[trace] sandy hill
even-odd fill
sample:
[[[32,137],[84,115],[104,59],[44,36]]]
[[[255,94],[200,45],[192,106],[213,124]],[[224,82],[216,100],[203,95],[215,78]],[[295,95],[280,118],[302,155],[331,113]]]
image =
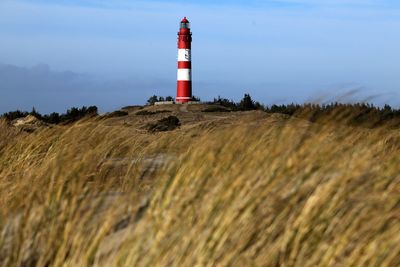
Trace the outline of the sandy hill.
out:
[[[118,112],[81,120],[72,124],[51,127],[43,126],[33,132],[22,131],[18,128],[0,121],[0,247],[0,266],[400,266],[400,261],[400,166],[400,132],[384,128],[369,129],[345,126],[339,123],[315,123],[278,114],[267,114],[260,111],[238,112],[204,112],[208,105],[164,105],[147,107],[128,107]],[[169,116],[177,116],[181,126],[169,131],[149,131],[149,126]]]

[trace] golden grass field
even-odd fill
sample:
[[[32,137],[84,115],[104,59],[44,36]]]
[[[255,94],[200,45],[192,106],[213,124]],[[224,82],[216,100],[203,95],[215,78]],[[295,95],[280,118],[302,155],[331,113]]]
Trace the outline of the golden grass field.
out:
[[[0,266],[305,266],[400,266],[400,131],[383,127],[371,129],[347,126],[329,117],[325,122],[313,123],[303,119],[258,111],[203,114],[201,105],[177,106],[147,107],[148,110],[167,109],[172,113],[143,116],[135,115],[136,108],[128,109],[129,116],[114,118],[87,118],[71,125],[42,127],[30,134],[0,121]],[[173,131],[148,133],[143,126],[147,123],[171,115],[176,115],[181,121],[181,127]]]

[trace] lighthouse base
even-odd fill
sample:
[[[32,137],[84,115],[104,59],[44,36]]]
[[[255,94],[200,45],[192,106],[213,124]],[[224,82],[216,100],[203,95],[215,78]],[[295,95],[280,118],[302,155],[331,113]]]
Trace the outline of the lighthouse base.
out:
[[[192,101],[192,98],[190,97],[177,97],[176,100],[177,103],[187,103]]]
[[[176,102],[182,103],[186,103],[191,101],[192,99],[192,85],[191,81],[178,81],[177,86],[177,91]]]

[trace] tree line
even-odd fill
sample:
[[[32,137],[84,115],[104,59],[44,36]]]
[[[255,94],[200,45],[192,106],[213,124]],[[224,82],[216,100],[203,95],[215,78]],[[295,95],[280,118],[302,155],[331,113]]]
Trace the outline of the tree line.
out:
[[[340,120],[352,125],[361,125],[369,127],[373,127],[385,124],[389,124],[392,126],[400,127],[400,109],[395,109],[388,105],[381,107],[366,103],[360,103],[348,104],[335,102],[328,104],[315,104],[311,103],[299,104],[294,103],[278,105],[274,104],[268,106],[252,99],[251,94],[244,94],[243,98],[238,102],[219,96],[204,104],[216,105],[205,109],[204,112],[230,112],[241,111],[260,110],[269,113],[277,113],[304,118],[314,122],[330,120]],[[150,99],[158,101],[165,98],[154,96]],[[151,105],[151,100],[147,102]],[[167,99],[173,99],[171,96]]]
[[[388,105],[384,105],[383,107],[375,106],[373,104],[365,103],[359,103],[347,104],[335,102],[328,104],[304,104],[274,105],[264,108],[264,111],[268,113],[280,113],[309,119],[310,121],[319,122],[330,120],[337,120],[346,122],[347,124],[356,125],[361,125],[369,127],[374,127],[384,125],[388,125],[398,127],[400,126],[400,109],[395,109]]]
[[[268,113],[277,113],[304,118],[314,122],[329,120],[340,120],[353,125],[361,125],[373,127],[385,124],[392,126],[400,127],[400,109],[396,109],[386,105],[382,107],[367,103],[362,103],[346,104],[337,102],[328,104],[315,104],[311,103],[301,104],[293,104],[272,105],[268,106],[253,100],[250,94],[244,94],[243,98],[237,102],[219,96],[211,101],[204,103],[209,104],[213,104],[216,106],[207,108],[204,112],[228,112],[258,110]],[[55,112],[44,115],[38,113],[34,107],[31,112],[17,110],[5,113],[1,117],[10,121],[32,115],[46,123],[55,124],[74,122],[86,116],[98,115],[98,110],[96,106],[83,107],[79,108],[73,107],[67,110],[66,113],[60,114]],[[151,105],[159,101],[173,101],[173,96],[161,97],[154,95],[147,100],[147,105]],[[194,100],[200,101],[200,98],[194,96]]]
[[[34,107],[31,112],[23,111],[18,110],[5,113],[0,116],[9,121],[17,119],[27,117],[25,116],[31,115],[44,122],[52,124],[57,124],[68,123],[76,121],[86,116],[91,116],[98,115],[98,108],[95,106],[90,106],[88,107],[84,106],[80,108],[73,107],[67,110],[66,113],[60,114],[56,112],[51,113],[43,115],[38,112]]]
[[[148,105],[153,105],[157,102],[162,102],[166,101],[169,102],[173,102],[176,100],[171,96],[166,96],[166,97],[154,95],[150,97],[149,97],[146,103]],[[201,101],[199,97],[193,96],[192,97],[191,101],[197,101],[197,102]]]
[[[328,120],[340,120],[352,125],[363,125],[369,127],[374,127],[386,124],[393,126],[400,127],[400,109],[395,109],[388,105],[381,107],[366,103],[358,103],[348,104],[335,102],[327,104],[316,104],[312,103],[298,104],[293,103],[291,104],[273,105],[267,106],[253,100],[249,94],[245,94],[243,98],[238,102],[224,98],[218,97],[208,104],[216,104],[228,108],[229,111],[261,110],[267,113],[277,113],[304,118],[314,122],[320,122]]]

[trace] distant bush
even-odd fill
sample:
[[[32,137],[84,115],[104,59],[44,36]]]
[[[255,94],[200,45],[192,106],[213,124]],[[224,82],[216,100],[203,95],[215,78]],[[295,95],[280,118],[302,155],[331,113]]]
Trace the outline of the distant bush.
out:
[[[146,110],[142,110],[137,112],[134,114],[139,115],[153,115],[163,113],[168,113],[172,111],[165,110],[151,111]]]
[[[170,131],[175,129],[180,126],[180,122],[178,118],[175,116],[169,116],[167,117],[159,120],[155,123],[152,123],[147,125],[147,128],[149,132],[155,132],[166,131]]]

